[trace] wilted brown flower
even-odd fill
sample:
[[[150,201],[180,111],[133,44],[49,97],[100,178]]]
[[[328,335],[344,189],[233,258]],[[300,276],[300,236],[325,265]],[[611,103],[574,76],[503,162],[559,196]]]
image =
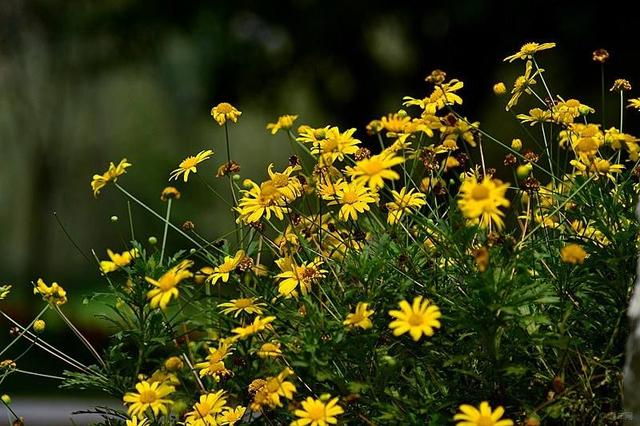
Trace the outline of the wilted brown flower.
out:
[[[181,229],[186,232],[192,231],[195,227],[195,224],[191,221],[187,220],[182,224]]]
[[[505,166],[512,166],[516,164],[517,163],[517,159],[514,155],[509,153],[509,154],[506,155],[503,162]]]
[[[523,182],[523,187],[526,191],[530,192],[534,192],[539,190],[540,186],[540,182],[532,176],[528,176]]]
[[[240,167],[238,163],[236,161],[232,160],[230,162],[222,164],[218,169],[216,175],[216,177],[221,177],[226,176],[230,174],[238,173],[240,171]]]
[[[489,250],[485,247],[481,247],[474,250],[473,254],[475,262],[479,272],[483,272],[487,269],[489,262]]]
[[[362,147],[357,150],[354,156],[356,161],[360,161],[371,157],[371,152],[368,148]]]
[[[425,81],[432,84],[436,85],[441,84],[445,81],[446,77],[446,72],[442,70],[438,69],[434,69],[426,78],[425,76]]]
[[[524,152],[523,156],[526,162],[531,163],[536,163],[539,159],[539,155],[532,151],[528,150]]]
[[[610,55],[608,51],[604,49],[598,49],[593,52],[592,57],[593,61],[599,63],[603,64],[608,60]]]

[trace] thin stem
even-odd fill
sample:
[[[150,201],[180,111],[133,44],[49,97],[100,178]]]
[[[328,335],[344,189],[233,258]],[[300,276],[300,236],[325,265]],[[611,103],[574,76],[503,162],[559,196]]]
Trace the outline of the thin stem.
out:
[[[126,190],[116,182],[114,185],[122,192],[127,196],[144,208],[148,211],[153,215],[165,223],[165,219],[160,215]],[[166,222],[171,228],[179,233],[184,237],[194,244],[201,250],[208,254],[202,245],[188,235],[179,228],[170,222]]]
[[[96,350],[90,343],[82,334],[63,313],[58,305],[53,305],[54,309],[60,316],[65,322],[92,354],[101,365],[103,368],[107,366]]]
[[[237,205],[238,205],[234,187],[233,186],[232,177],[228,170],[227,176],[232,197],[233,201],[232,213],[234,222],[233,222],[235,230],[236,239],[239,246],[241,239],[237,225],[237,213],[235,209]],[[228,168],[232,167],[231,166],[230,145],[229,138],[228,125],[226,120],[224,124],[225,132],[225,137],[228,163],[227,164]]]
[[[621,134],[623,131],[623,125],[624,105],[624,94],[623,90],[620,90],[620,123],[619,130]]]
[[[20,373],[41,377],[53,379],[62,380],[64,381],[66,379],[63,377],[57,376],[40,373],[23,370],[19,369],[15,369],[14,371]]]
[[[40,312],[31,322],[27,327],[22,329],[21,333],[12,340],[0,353],[0,357],[14,345],[27,331],[27,330],[31,328],[35,322],[35,321],[39,320],[49,307],[47,304]],[[1,314],[11,321],[15,323],[12,318],[11,318],[6,314],[2,311],[0,311],[0,315]]]
[[[129,223],[130,227],[131,237],[132,241],[135,241],[135,237],[133,224],[131,207],[130,203],[127,199],[127,204]]]
[[[606,128],[605,123],[605,82],[604,65],[605,64],[601,63],[601,118],[602,122],[601,123],[603,128]]]
[[[160,265],[162,265],[165,250],[168,231],[168,226],[169,222],[172,203],[172,199],[170,197],[167,201],[167,209],[166,213],[164,229],[163,236],[161,251],[160,260]]]

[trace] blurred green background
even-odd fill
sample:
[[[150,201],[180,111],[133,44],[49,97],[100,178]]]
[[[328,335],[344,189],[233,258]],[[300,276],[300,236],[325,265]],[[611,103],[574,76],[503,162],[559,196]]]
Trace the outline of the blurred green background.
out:
[[[241,164],[243,177],[263,178],[269,160],[282,167],[290,151],[285,136],[267,134],[265,124],[286,113],[300,114],[297,124],[358,127],[358,136],[367,143],[364,127],[369,120],[400,108],[402,95],[424,96],[429,89],[423,78],[436,67],[465,82],[463,113],[506,141],[514,137],[527,138],[521,127],[503,111],[504,99],[496,99],[490,87],[501,79],[510,86],[523,64],[503,64],[502,59],[528,41],[556,41],[559,47],[544,54],[541,61],[553,90],[600,108],[600,68],[590,60],[593,49],[606,47],[612,55],[606,71],[607,88],[615,78],[624,77],[639,86],[640,64],[633,30],[636,17],[614,2],[561,2],[531,3],[460,0],[453,2],[312,1],[253,2],[192,1],[188,2],[116,0],[105,1],[3,0],[0,4],[0,228],[0,284],[12,284],[15,292],[2,308],[24,324],[42,303],[31,294],[31,280],[58,281],[68,289],[70,302],[66,308],[98,346],[108,332],[82,302],[85,295],[103,285],[94,264],[87,262],[67,239],[53,216],[54,210],[85,254],[92,249],[103,259],[107,247],[120,251],[129,237],[126,200],[112,187],[107,187],[96,201],[90,192],[90,176],[106,169],[108,162],[128,158],[134,165],[120,183],[158,211],[165,209],[159,198],[170,172],[186,156],[210,147],[218,154],[199,171],[208,182],[226,192],[227,184],[214,178],[216,167],[224,161],[224,132],[209,116],[210,107],[224,100],[232,103],[244,112],[238,124],[230,127],[232,157]],[[200,234],[213,238],[231,230],[231,215],[196,178],[187,184],[177,183],[184,196],[174,207],[173,222],[194,221]],[[163,224],[133,205],[133,215],[137,238],[145,242],[149,236],[161,237]],[[50,339],[89,362],[88,354],[60,326]],[[607,125],[617,121],[617,97],[607,93]],[[169,251],[185,246],[179,235],[170,235]],[[0,349],[8,339],[6,322],[0,322]],[[6,383],[33,393],[28,382],[13,380]],[[46,355],[33,354],[35,368],[49,359]],[[488,147],[495,155],[488,161],[501,165],[501,153]],[[629,130],[637,128],[628,112]],[[49,316],[51,328],[56,331],[55,317]],[[121,217],[115,224],[110,221],[112,214]]]

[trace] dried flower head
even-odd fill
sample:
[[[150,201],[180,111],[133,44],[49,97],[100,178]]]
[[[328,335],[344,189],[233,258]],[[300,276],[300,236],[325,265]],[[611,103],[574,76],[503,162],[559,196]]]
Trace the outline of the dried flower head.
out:
[[[616,79],[613,84],[610,90],[610,91],[614,92],[615,91],[630,91],[632,87],[629,81],[625,79]]]
[[[240,167],[238,163],[236,161],[232,160],[230,162],[226,162],[221,165],[217,170],[216,177],[221,177],[237,173],[240,171]]]
[[[426,78],[425,76],[425,81],[432,84],[436,85],[441,84],[445,81],[447,75],[445,71],[438,69],[434,69]]]
[[[592,54],[592,59],[593,61],[598,63],[603,64],[608,60],[610,55],[608,51],[604,49],[596,49]]]

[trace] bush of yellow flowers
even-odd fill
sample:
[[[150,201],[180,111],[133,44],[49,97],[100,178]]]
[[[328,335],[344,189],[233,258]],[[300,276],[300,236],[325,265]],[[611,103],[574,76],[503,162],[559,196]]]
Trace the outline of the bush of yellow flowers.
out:
[[[625,109],[640,110],[640,98],[629,99],[630,83],[619,78],[609,90],[620,99],[619,122],[609,128],[599,122],[594,108],[551,91],[540,59],[555,43],[529,43],[505,59],[523,71],[509,90],[503,82],[493,84],[493,92],[504,99],[505,115],[520,122],[529,137],[501,141],[459,113],[465,84],[437,69],[427,76],[425,93],[403,99],[402,109],[371,121],[364,130],[302,124],[298,115],[284,115],[266,126],[266,136],[287,139],[294,150],[288,164],[267,164],[262,181],[243,179],[231,152],[234,126],[242,126],[241,110],[223,101],[210,112],[227,142],[221,154],[206,147],[167,173],[172,185],[191,185],[195,174],[227,179],[229,194],[211,194],[229,207],[237,225],[234,235],[222,240],[196,235],[193,223],[173,224],[171,216],[182,193],[171,185],[160,191],[167,211],[155,211],[126,189],[126,174],[136,170],[125,158],[91,180],[92,194],[115,190],[164,225],[160,247],[137,241],[94,258],[114,303],[107,319],[116,330],[106,347],[95,348],[63,314],[69,296],[60,284],[38,279],[33,288],[46,306],[31,324],[20,324],[3,313],[18,329],[16,340],[2,350],[1,379],[25,372],[12,357],[12,343],[23,338],[69,364],[61,385],[75,390],[97,389],[122,401],[122,409],[94,408],[104,419],[101,425],[385,425],[445,425],[472,426],[621,424],[624,416],[621,404],[623,349],[628,330],[625,313],[634,279],[638,229],[633,209],[640,188],[639,139],[623,131]],[[47,344],[42,313],[57,311],[96,360],[89,366]],[[165,252],[168,232],[183,238],[184,250],[171,254]],[[484,150],[490,144],[502,150],[505,158],[486,157]],[[595,52],[593,60],[603,65],[607,57]],[[519,111],[524,100],[535,107]],[[3,398],[11,416],[20,417]],[[10,291],[2,287],[2,300]]]

